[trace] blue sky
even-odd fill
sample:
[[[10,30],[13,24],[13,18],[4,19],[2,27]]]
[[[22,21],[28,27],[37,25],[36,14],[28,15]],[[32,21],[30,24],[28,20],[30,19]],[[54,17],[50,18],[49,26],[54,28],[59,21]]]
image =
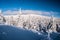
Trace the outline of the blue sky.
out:
[[[20,8],[22,8],[24,10],[36,10],[41,11],[52,12],[50,11],[55,12],[56,12],[56,14],[52,14],[56,17],[59,17],[60,19],[60,4],[59,6],[60,2],[59,0],[0,0],[0,8],[2,11],[11,10],[16,10]]]

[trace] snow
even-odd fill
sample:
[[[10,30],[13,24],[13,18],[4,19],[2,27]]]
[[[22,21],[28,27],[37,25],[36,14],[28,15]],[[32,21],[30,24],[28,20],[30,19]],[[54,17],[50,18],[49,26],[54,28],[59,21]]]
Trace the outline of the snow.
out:
[[[53,17],[47,17],[47,16],[37,15],[37,14],[17,14],[17,15],[4,15],[4,18],[5,18],[6,22],[3,22],[3,17],[0,18],[2,21],[0,21],[0,23],[6,24],[5,25],[11,25],[11,26],[15,26],[19,28],[28,29],[28,30],[34,30],[35,32],[37,32],[39,35],[40,33],[38,33],[38,32],[40,32],[40,28],[42,32],[42,29],[44,29],[47,32],[48,31],[47,28],[48,25],[49,25],[49,22],[51,22],[51,24],[50,25],[53,24],[53,26],[52,27],[53,29],[50,28],[49,31],[51,34],[53,31],[56,31],[56,21],[55,20],[57,19]],[[53,19],[55,19],[53,20]],[[1,18],[2,18],[2,19]],[[52,21],[52,22],[51,21]]]
[[[19,28],[18,28],[14,26],[4,25],[0,25],[0,40],[50,40],[48,39],[55,40],[60,40],[59,36],[60,38],[60,34],[58,33],[52,32],[52,33],[48,35],[47,33],[42,33],[36,34],[38,33],[34,32],[36,30],[30,31],[32,30],[28,30],[24,29],[26,30]]]
[[[53,40],[51,39],[56,40],[57,40],[57,36],[58,38],[58,40],[60,40],[59,38],[60,34],[59,31],[60,33],[60,19],[54,17],[50,17],[41,15],[35,14],[35,11],[32,15],[32,13],[28,11],[28,13],[26,14],[22,14],[21,8],[18,12],[18,14],[14,15],[2,15],[1,13],[2,13],[0,9],[0,13],[0,40]],[[37,12],[36,11],[36,13],[37,13]],[[6,21],[5,22],[5,20],[6,20]],[[57,25],[56,26],[56,24],[57,24]],[[56,35],[55,36],[55,34],[56,34]]]
[[[3,35],[8,34],[6,32],[2,32]]]
[[[35,33],[34,33],[31,31],[20,29],[19,29],[16,27],[5,25],[0,25],[0,32],[1,32],[0,36],[0,40],[39,40],[39,35]],[[2,29],[1,30],[1,28],[2,28]],[[2,38],[1,39],[1,37],[2,37]]]

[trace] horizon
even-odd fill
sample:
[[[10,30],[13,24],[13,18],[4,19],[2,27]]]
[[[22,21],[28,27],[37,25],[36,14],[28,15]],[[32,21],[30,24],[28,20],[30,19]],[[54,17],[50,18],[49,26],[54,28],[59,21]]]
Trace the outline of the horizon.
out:
[[[0,0],[0,11],[2,11],[4,15],[5,14],[7,13],[8,15],[9,11],[12,15],[12,11],[14,14],[15,12],[18,13],[17,10],[18,12],[20,8],[25,12],[30,12],[37,14],[46,16],[50,16],[54,15],[54,17],[60,18],[60,4],[59,6],[60,2],[59,0]],[[37,13],[35,13],[35,12],[36,12]]]

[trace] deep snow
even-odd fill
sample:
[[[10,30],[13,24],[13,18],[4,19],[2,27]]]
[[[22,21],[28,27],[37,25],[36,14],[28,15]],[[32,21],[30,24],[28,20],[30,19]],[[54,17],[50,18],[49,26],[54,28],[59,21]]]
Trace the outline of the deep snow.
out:
[[[48,36],[47,38],[47,33],[44,33],[44,32],[40,34],[40,35],[30,30],[26,30],[19,28],[18,28],[14,26],[2,25],[0,25],[0,40],[49,40]],[[52,32],[50,35],[51,40],[60,40],[60,34]]]

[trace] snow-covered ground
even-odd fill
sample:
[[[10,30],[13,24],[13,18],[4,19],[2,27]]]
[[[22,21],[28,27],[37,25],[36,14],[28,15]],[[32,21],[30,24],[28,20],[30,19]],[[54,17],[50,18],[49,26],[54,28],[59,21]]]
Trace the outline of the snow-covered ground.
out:
[[[59,25],[60,21],[57,20],[57,18],[44,16],[35,14],[25,14],[27,15],[23,14],[21,15],[9,15],[5,16],[4,14],[4,16],[0,16],[0,20],[1,18],[0,23],[0,40],[60,40],[60,23]]]
[[[37,33],[30,30],[26,30],[25,28],[25,30],[14,26],[4,25],[0,25],[0,40],[60,40],[60,34],[53,32],[52,33],[48,35],[48,33],[40,32],[40,34],[37,34]],[[49,35],[50,35],[50,36],[49,37]]]
[[[45,31],[43,32],[48,32],[49,29],[49,32],[56,32],[57,26],[59,29],[57,30],[60,30],[59,23],[60,25],[60,21],[57,20],[57,18],[53,17],[44,16],[35,14],[21,14],[19,15],[5,15],[0,17],[1,21],[2,20],[1,23],[7,25],[15,26],[19,28],[27,29],[28,30],[32,30],[33,32],[33,30],[37,32],[42,32]],[[3,19],[1,19],[1,18],[2,18]],[[5,21],[4,22],[4,20],[5,20]],[[56,24],[57,24],[57,25],[56,26]],[[42,31],[42,30],[43,30],[44,31]],[[41,33],[39,33],[39,34],[40,34]]]

